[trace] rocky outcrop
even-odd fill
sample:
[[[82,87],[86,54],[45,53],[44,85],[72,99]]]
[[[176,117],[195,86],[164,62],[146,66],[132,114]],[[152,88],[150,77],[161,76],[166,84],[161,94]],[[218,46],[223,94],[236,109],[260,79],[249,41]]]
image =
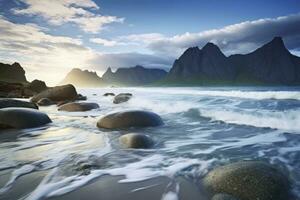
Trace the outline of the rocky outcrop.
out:
[[[43,98],[47,98],[51,100],[52,101],[56,102],[68,100],[72,101],[77,99],[78,95],[76,90],[74,86],[70,84],[66,85],[60,86],[58,86],[51,88],[48,89],[36,95],[31,98],[31,101],[36,103],[37,102],[41,99]]]
[[[108,68],[106,72],[103,74],[102,79],[108,84],[115,85],[136,86],[144,85],[152,83],[156,81],[160,80],[166,76],[167,72],[161,69],[153,69],[145,68],[142,66],[137,65],[137,66],[129,68],[119,68],[115,71],[117,72],[112,72],[111,68]]]
[[[220,167],[213,170],[207,174],[203,181],[203,184],[212,196],[221,193],[231,195],[236,198],[242,200],[251,200],[255,199],[266,200],[290,200],[290,187],[288,179],[285,174],[284,174],[273,166],[269,164],[264,162],[252,161],[242,161]]]
[[[0,129],[5,129],[12,128],[16,129],[31,128],[42,126],[51,122],[50,118],[44,113],[38,111],[34,109],[24,108],[2,108],[4,109],[0,109]]]
[[[8,64],[0,63],[0,81],[14,83],[27,83],[26,77],[25,76],[25,72],[24,70],[19,63],[16,62],[10,65],[11,64]]]
[[[40,80],[34,79],[36,80],[34,80],[30,83],[29,84],[27,87],[28,89],[37,93],[41,92],[47,89],[49,87],[47,87],[45,82]]]
[[[77,68],[73,68],[60,83],[61,85],[68,84],[72,84],[77,87],[98,87],[105,86],[105,84],[103,80],[98,76],[96,72],[92,72],[87,70],[82,70]]]
[[[170,83],[180,84],[213,85],[217,84],[226,85],[300,85],[300,58],[293,55],[288,51],[284,45],[282,38],[276,36],[273,40],[251,53],[243,55],[234,55],[226,57],[217,46],[211,43],[206,44],[202,49],[195,47],[187,49],[174,63],[169,73],[163,82],[167,84]]]
[[[25,108],[38,109],[38,107],[35,103],[18,100],[12,99],[0,99],[0,109],[4,108],[13,107],[20,107]]]
[[[140,127],[158,126],[163,124],[163,122],[159,115],[155,113],[146,111],[135,110],[133,111],[129,111],[119,112],[107,115],[103,117],[97,122],[97,126],[100,128],[105,128],[110,129],[119,128]]]
[[[88,111],[90,110],[99,108],[99,105],[96,103],[84,103],[74,102],[70,102],[72,103],[67,103],[60,106],[58,109],[60,111],[77,112]]]

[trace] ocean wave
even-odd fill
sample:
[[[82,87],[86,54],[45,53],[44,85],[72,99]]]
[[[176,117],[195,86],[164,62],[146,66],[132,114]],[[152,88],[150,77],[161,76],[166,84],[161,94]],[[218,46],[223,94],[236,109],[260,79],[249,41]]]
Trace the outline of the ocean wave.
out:
[[[195,96],[193,95],[209,96],[230,97],[240,98],[253,99],[259,100],[266,99],[293,99],[300,100],[300,92],[298,91],[252,91],[242,90],[244,91],[238,90],[218,90],[214,89],[208,90],[190,89],[182,88],[154,88],[156,89],[150,88],[152,89],[145,89],[153,93],[169,94],[180,95],[186,95]],[[142,89],[138,88],[134,88],[133,90],[139,91]]]
[[[201,117],[208,117],[213,120],[226,122],[227,123],[237,124],[242,125],[246,125],[264,128],[268,128],[284,130],[289,131],[300,131],[300,110],[275,111],[261,111],[257,110],[243,111],[239,110],[237,111],[221,109],[218,110],[214,109],[204,110],[206,109],[200,109]]]

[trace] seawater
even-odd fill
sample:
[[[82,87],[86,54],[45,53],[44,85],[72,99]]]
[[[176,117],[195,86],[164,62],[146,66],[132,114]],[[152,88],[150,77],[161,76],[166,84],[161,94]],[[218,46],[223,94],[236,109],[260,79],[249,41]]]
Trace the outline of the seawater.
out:
[[[172,179],[179,176],[186,176],[192,181],[199,180],[210,170],[217,166],[240,160],[262,160],[274,164],[287,171],[292,182],[293,190],[299,196],[300,190],[300,88],[245,88],[239,87],[205,88],[101,88],[79,89],[79,93],[88,96],[88,102],[97,102],[101,108],[91,111],[74,113],[58,111],[56,106],[40,107],[40,110],[47,113],[54,122],[46,126],[34,129],[2,131],[0,135],[0,172],[10,170],[10,177],[0,190],[0,196],[14,189],[16,182],[23,176],[40,171],[48,170],[46,174],[36,188],[24,195],[21,199],[43,199],[62,195],[76,190],[94,180],[106,175],[123,175],[119,183],[137,182],[157,177],[164,176]],[[109,113],[133,109],[153,111],[162,117],[164,125],[160,127],[142,128],[133,128],[125,130],[103,130],[96,127],[97,120]],[[144,150],[124,149],[118,144],[118,137],[123,134],[133,132],[148,134],[157,144],[151,149]],[[107,92],[113,92],[117,94],[123,92],[133,93],[133,97],[128,102],[121,104],[112,104],[113,97],[107,97],[101,96]],[[162,200],[177,199],[180,188],[179,184],[173,182],[173,188],[160,195]]]

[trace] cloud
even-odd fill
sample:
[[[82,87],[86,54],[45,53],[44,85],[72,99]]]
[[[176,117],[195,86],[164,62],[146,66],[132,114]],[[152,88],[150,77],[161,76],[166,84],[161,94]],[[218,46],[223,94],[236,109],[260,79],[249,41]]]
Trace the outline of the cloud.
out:
[[[134,34],[122,36],[117,37],[110,40],[109,40],[102,38],[91,38],[90,41],[91,42],[99,44],[105,46],[130,46],[128,45],[142,46],[146,47],[150,43],[165,38],[162,34],[156,33],[148,33],[144,34]]]
[[[154,67],[169,68],[173,59],[167,57],[163,58],[153,55],[134,53],[118,53],[110,54],[99,52],[85,46],[80,39],[63,36],[53,35],[45,33],[45,28],[32,24],[20,24],[11,22],[0,15],[0,48],[1,62],[13,63],[14,62],[20,62],[25,69],[28,79],[32,80],[37,78],[46,81],[49,85],[54,85],[61,81],[64,77],[72,68],[77,67],[85,69],[94,69],[100,74],[104,73],[104,72],[108,66],[112,66],[113,68],[134,66],[138,64],[144,65],[147,67]],[[108,42],[104,40],[103,43]]]
[[[106,24],[110,24],[115,22],[120,23],[124,22],[124,18],[120,18],[115,16],[104,16],[97,14],[92,13],[94,12],[89,11],[90,9],[94,10],[98,10],[99,8],[96,3],[91,0],[29,0],[18,0],[24,3],[28,7],[22,8],[14,8],[13,11],[15,14],[22,15],[37,16],[35,15],[41,16],[48,21],[51,25],[60,25],[68,22],[77,24],[83,31],[87,32],[96,33],[102,30]]]
[[[167,70],[171,67],[171,63],[173,62],[174,58],[172,57],[162,57],[154,55],[144,54],[142,54],[133,52],[131,53],[120,53],[102,54],[98,54],[94,56],[95,57],[89,60],[89,65],[95,70],[102,71],[102,72],[106,71],[107,67],[110,67],[114,69],[122,67],[129,67],[137,65],[141,65],[145,67],[152,68],[159,68]]]
[[[92,58],[94,54],[92,50],[83,46],[81,40],[63,36],[55,36],[45,33],[43,28],[32,24],[16,24],[11,22],[0,16],[0,54],[3,55],[2,60],[10,60],[11,62],[18,61],[25,67],[29,79],[38,78],[45,80],[49,83],[53,84],[56,83],[57,79],[62,78],[64,72],[66,72],[71,68],[75,66],[85,65],[87,59]]]
[[[203,46],[208,42],[212,42],[218,45],[226,54],[241,53],[248,53],[261,45],[271,40],[275,36],[282,36],[286,44],[289,49],[300,49],[300,13],[298,14],[290,15],[274,18],[268,18],[252,21],[248,21],[223,27],[223,28],[204,31],[196,33],[187,33],[170,37],[159,35],[153,39],[147,37],[148,43],[148,48],[158,54],[178,54],[183,52],[186,48],[194,46]],[[139,38],[138,35],[132,38]]]
[[[120,45],[117,41],[102,39],[104,38],[91,38],[89,41],[94,43],[109,47],[116,46],[116,45]]]

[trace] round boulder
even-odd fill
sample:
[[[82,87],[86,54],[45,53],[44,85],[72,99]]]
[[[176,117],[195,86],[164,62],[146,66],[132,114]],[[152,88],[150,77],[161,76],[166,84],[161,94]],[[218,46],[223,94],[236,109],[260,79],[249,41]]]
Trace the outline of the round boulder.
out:
[[[157,126],[158,126],[163,124],[163,122],[159,115],[156,114],[156,113],[145,111],[133,110],[135,111],[130,111],[118,112],[107,115],[103,117],[97,122],[97,126],[100,128],[106,128],[110,129],[117,128],[140,127]]]
[[[37,102],[41,99],[43,98],[47,98],[55,102],[67,100],[74,100],[77,98],[77,94],[76,90],[74,86],[70,84],[67,85],[59,86],[58,86],[45,90],[42,92],[32,97],[31,100],[33,102]]]
[[[24,128],[30,128],[42,126],[51,122],[50,118],[45,113],[38,111],[34,109],[26,108],[2,108],[4,109],[0,109],[0,129],[11,128],[21,129]]]
[[[99,108],[99,105],[96,103],[88,103],[74,102],[70,102],[72,103],[67,103],[62,105],[57,109],[60,111],[77,112],[84,111],[88,111],[90,110]]]
[[[12,99],[0,99],[0,109],[4,108],[13,107],[20,107],[27,108],[38,109],[38,107],[35,103],[18,100]]]
[[[211,171],[203,180],[203,184],[212,195],[220,193],[225,193],[233,196],[241,200],[252,200],[256,199],[263,200],[288,200],[290,196],[289,195],[289,182],[286,176],[277,169],[271,165],[267,163],[256,161],[242,161],[217,168]]]
[[[41,99],[36,103],[40,106],[49,106],[55,104],[54,102],[47,98],[43,98]]]
[[[119,104],[125,102],[127,102],[132,96],[132,94],[128,93],[122,93],[118,94],[118,95],[114,97],[113,103],[115,104]]]
[[[119,138],[119,141],[124,147],[129,148],[139,148],[143,149],[150,148],[154,143],[152,139],[147,135],[135,133],[129,133],[124,135]]]

